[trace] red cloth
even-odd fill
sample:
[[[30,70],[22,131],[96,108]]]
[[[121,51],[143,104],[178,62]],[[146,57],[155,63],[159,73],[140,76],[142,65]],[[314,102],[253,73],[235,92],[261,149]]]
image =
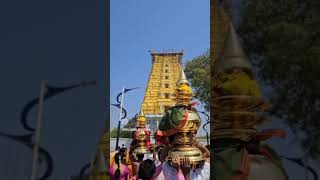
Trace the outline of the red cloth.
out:
[[[257,140],[262,141],[267,140],[273,137],[274,136],[283,138],[286,137],[287,134],[286,133],[283,129],[268,129],[264,130],[258,133],[257,134],[255,138],[255,140]]]
[[[247,180],[250,172],[250,158],[248,153],[247,150],[245,150],[243,156],[243,158],[241,166],[238,172],[232,179],[233,180]],[[275,136],[283,138],[286,137],[286,133],[284,130],[280,129],[267,129],[257,133],[257,134],[254,139],[255,140],[262,141],[267,140]],[[272,156],[267,149],[263,148],[260,148],[260,154],[266,157],[272,161],[274,160]]]
[[[133,145],[137,144],[137,135],[139,131],[144,131],[146,135],[146,139],[145,144],[146,142],[146,147],[149,148],[152,146],[150,138],[151,134],[150,130],[149,130],[145,128],[137,128],[137,130],[133,133],[132,137],[133,141],[132,140],[131,146],[135,146]]]
[[[248,178],[250,171],[250,160],[249,155],[246,149],[244,149],[242,162],[241,166],[236,175],[232,177],[232,180],[248,180]]]

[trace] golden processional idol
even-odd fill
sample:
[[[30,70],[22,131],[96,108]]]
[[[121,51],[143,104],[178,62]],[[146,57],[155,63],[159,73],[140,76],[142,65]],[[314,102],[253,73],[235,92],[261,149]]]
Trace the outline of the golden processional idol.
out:
[[[224,180],[284,180],[288,179],[287,175],[282,166],[279,156],[270,147],[261,144],[261,142],[274,136],[285,136],[284,132],[278,129],[266,130],[258,132],[256,127],[269,119],[263,114],[271,105],[262,99],[258,85],[251,65],[240,44],[232,24],[229,24],[229,32],[221,56],[216,61],[212,70],[212,92],[213,90],[211,105],[212,109],[211,114],[213,118],[212,127],[213,125],[213,133],[212,145],[214,153],[212,162],[215,170],[214,175],[215,179]]]
[[[158,129],[156,133],[156,140],[171,147],[168,153],[167,161],[170,161],[174,154],[180,157],[180,159],[187,158],[189,159],[192,166],[192,168],[197,168],[197,165],[203,163],[205,160],[204,154],[197,146],[193,145],[197,131],[201,123],[200,117],[194,107],[195,103],[192,103],[193,94],[192,90],[183,70],[182,68],[180,77],[176,84],[177,88],[174,95],[176,103],[175,106],[169,108],[160,122]]]
[[[133,140],[130,147],[134,149],[133,152],[134,155],[141,154],[148,154],[149,152],[149,148],[151,147],[150,134],[151,134],[149,129],[146,128],[146,119],[142,110],[140,110],[140,112],[137,118],[136,126],[136,130],[133,134]]]

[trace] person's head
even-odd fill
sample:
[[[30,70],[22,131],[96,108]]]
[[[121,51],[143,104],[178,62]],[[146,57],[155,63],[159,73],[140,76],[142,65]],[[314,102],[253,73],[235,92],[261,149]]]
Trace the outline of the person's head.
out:
[[[156,168],[154,161],[149,159],[144,160],[141,164],[140,164],[138,172],[138,178],[144,180],[151,180],[154,175]]]
[[[120,156],[121,158],[120,153],[116,153],[114,157],[115,162],[116,164],[120,164]]]
[[[119,152],[121,156],[126,156],[126,148],[122,148],[124,147],[120,148]]]
[[[143,161],[144,155],[145,154],[137,154],[136,156],[138,161],[141,162]]]
[[[126,156],[121,156],[121,163],[123,164],[127,164],[127,160]]]
[[[164,162],[165,161],[168,154],[168,152],[167,148],[164,148],[160,150],[158,154],[158,157],[160,162]]]
[[[120,161],[122,161],[120,154],[121,153],[116,153],[114,157],[115,162],[118,166],[118,167],[115,172],[114,175],[115,179],[119,179],[120,177]]]
[[[116,153],[114,157],[114,159],[117,165],[118,164],[119,164],[125,161],[126,161],[126,157],[121,155],[120,153]]]

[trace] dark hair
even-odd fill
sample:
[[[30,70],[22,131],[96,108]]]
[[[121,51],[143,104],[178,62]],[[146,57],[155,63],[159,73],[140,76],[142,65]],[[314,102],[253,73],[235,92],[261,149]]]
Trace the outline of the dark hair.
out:
[[[120,179],[120,159],[121,157],[119,153],[116,153],[114,157],[115,162],[117,165],[118,166],[114,174],[115,179],[118,180]]]
[[[158,159],[160,159],[162,149],[159,149],[158,152]]]
[[[138,160],[138,161],[142,161],[144,157],[144,154],[138,154],[136,155]]]
[[[120,148],[120,151],[119,149],[120,156],[124,156],[126,152],[126,148]]]
[[[156,168],[154,161],[149,159],[144,160],[141,164],[140,164],[138,172],[138,178],[144,180],[151,180],[155,172]]]
[[[172,143],[173,143],[175,137],[176,136],[172,135],[168,137],[170,145]]]

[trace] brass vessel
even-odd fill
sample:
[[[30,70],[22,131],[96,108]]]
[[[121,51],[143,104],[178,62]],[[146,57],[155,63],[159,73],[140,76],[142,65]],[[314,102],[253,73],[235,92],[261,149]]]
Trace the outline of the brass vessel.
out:
[[[250,141],[257,133],[256,126],[270,120],[263,112],[267,110],[272,106],[269,103],[262,99],[258,85],[254,77],[254,72],[248,58],[243,51],[232,24],[229,25],[230,30],[229,35],[226,41],[224,51],[220,58],[216,61],[213,70],[212,86],[213,94],[211,103],[213,111],[211,112],[213,121],[212,125],[213,129],[213,139],[230,138],[239,139],[243,141]]]
[[[185,124],[179,129],[177,133],[173,135],[174,137],[174,141],[171,145],[171,147],[168,153],[167,160],[171,163],[172,156],[175,155],[181,158],[180,159],[184,158],[188,158],[193,169],[197,167],[196,166],[204,162],[205,158],[203,153],[197,146],[193,145],[197,131],[201,124],[201,120],[200,117],[195,109],[191,107],[192,91],[188,81],[187,80],[184,72],[182,68],[180,77],[177,83],[177,89],[175,94],[174,94],[176,102],[176,106],[184,106],[187,111],[187,118]]]
[[[145,154],[149,153],[149,151],[146,146],[145,143],[145,142],[147,139],[145,132],[143,129],[139,129],[136,131],[137,139],[136,139],[138,142],[138,146],[135,148],[133,153],[136,154]]]
[[[145,132],[146,124],[146,119],[142,110],[140,110],[139,116],[137,118],[137,122],[136,126],[137,130],[135,131],[135,135],[136,139],[134,139],[135,142],[136,140],[138,144],[135,148],[133,152],[134,155],[141,154],[148,154],[149,152],[148,148],[146,146],[146,141],[148,141],[148,138]]]
[[[244,52],[232,24],[230,24],[227,38],[224,42],[225,46],[220,57],[215,63],[212,69],[211,88],[211,113],[213,131],[212,134],[214,144],[213,149],[215,153],[212,163],[217,169],[214,175],[215,179],[220,179],[229,173],[230,179],[244,178],[250,180],[272,180],[288,180],[287,176],[275,152],[270,149],[265,148],[264,150],[271,153],[267,156],[261,151],[264,147],[259,143],[265,139],[260,137],[257,128],[258,125],[270,120],[265,113],[271,106],[267,101],[263,100],[255,76],[252,66],[248,58]],[[242,155],[242,160],[236,160]],[[238,174],[230,172],[240,172],[243,172]],[[248,162],[245,166],[243,162]]]

